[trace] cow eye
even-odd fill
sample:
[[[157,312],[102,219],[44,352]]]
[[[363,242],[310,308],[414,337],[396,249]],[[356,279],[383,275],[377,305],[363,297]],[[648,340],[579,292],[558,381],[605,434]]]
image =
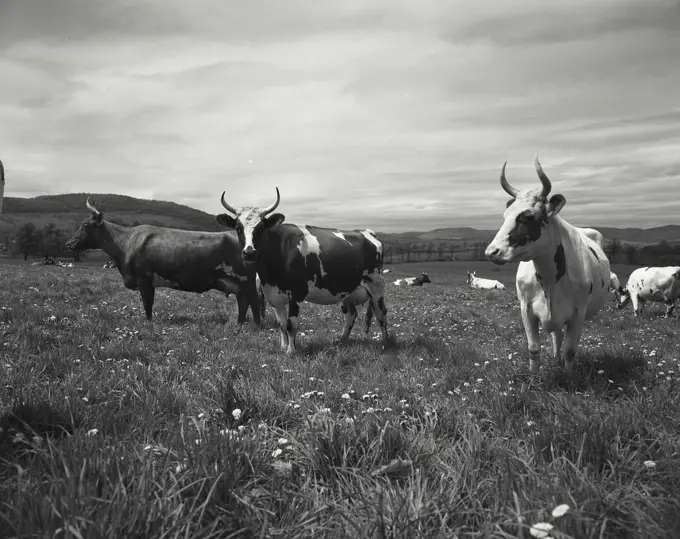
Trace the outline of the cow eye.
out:
[[[535,218],[533,214],[526,214],[522,216],[522,220],[525,221],[531,221],[535,220]]]

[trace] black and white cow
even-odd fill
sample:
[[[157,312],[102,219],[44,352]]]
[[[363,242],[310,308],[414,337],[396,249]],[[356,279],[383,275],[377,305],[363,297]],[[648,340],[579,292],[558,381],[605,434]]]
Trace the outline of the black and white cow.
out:
[[[238,304],[238,323],[243,325],[249,306],[252,311],[254,322],[260,326],[261,306],[257,292],[254,272],[247,270],[242,264],[237,237],[231,232],[200,232],[145,225],[129,227],[116,224],[103,219],[103,215],[87,199],[86,206],[91,215],[82,224],[65,245],[72,250],[101,249],[110,257],[119,271],[127,288],[140,291],[147,319],[151,320],[156,288],[169,288],[187,292],[202,293],[211,290],[219,290],[227,296],[235,294]]]
[[[619,309],[625,307],[628,302],[632,302],[635,317],[641,314],[646,301],[662,302],[666,303],[666,318],[671,316],[677,300],[680,296],[680,266],[670,266],[666,267],[645,267],[634,270],[629,277],[626,288],[620,290]]]
[[[539,324],[552,335],[554,355],[559,358],[562,346],[563,328],[566,324],[563,358],[566,370],[571,370],[584,323],[602,309],[609,294],[610,264],[601,247],[601,235],[593,229],[582,229],[569,224],[558,215],[566,203],[565,197],[560,194],[550,196],[551,184],[536,155],[535,166],[542,188],[519,191],[509,184],[505,176],[506,162],[502,169],[500,180],[502,188],[511,196],[504,214],[504,223],[484,253],[495,264],[520,261],[516,276],[516,286],[524,328],[527,336],[531,371],[537,370],[540,362]]]
[[[280,325],[280,346],[292,355],[296,350],[295,338],[299,325],[300,304],[305,301],[325,305],[340,304],[345,317],[344,329],[340,339],[347,339],[357,316],[356,305],[369,303],[366,315],[366,334],[369,330],[374,312],[380,325],[384,344],[387,338],[386,308],[384,298],[384,280],[381,274],[383,262],[383,245],[370,229],[348,231],[305,225],[283,224],[285,217],[281,213],[271,214],[280,204],[280,195],[277,187],[277,200],[267,208],[242,207],[237,209],[228,204],[223,193],[220,201],[229,214],[219,214],[216,220],[224,226],[236,230],[245,266],[256,267],[267,300],[273,307]]]
[[[415,277],[410,277],[398,279],[393,282],[394,285],[399,286],[403,285],[410,286],[420,286],[422,287],[424,283],[432,283],[427,272],[422,272],[421,276]]]

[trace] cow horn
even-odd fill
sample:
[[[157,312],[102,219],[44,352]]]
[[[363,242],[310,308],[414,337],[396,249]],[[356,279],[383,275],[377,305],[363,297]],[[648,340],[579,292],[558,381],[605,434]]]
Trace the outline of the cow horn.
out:
[[[543,189],[542,193],[544,197],[547,197],[551,190],[551,183],[549,179],[543,170],[538,158],[537,153],[535,156],[535,168],[540,180],[543,185]]]
[[[101,213],[90,203],[89,198],[90,197],[87,197],[86,202],[86,206],[89,211],[94,215],[98,215]]]
[[[228,211],[235,215],[239,214],[236,210],[225,201],[225,195],[226,191],[223,191],[221,198],[221,202],[224,208]]]
[[[265,216],[270,213],[274,211],[278,206],[280,202],[280,196],[279,191],[277,186],[276,188],[277,198],[275,202],[275,203],[268,207],[263,209],[261,213]]]
[[[507,161],[503,165],[500,178],[500,182],[503,189],[510,195],[515,199],[519,191],[510,185],[505,176],[505,172]]]

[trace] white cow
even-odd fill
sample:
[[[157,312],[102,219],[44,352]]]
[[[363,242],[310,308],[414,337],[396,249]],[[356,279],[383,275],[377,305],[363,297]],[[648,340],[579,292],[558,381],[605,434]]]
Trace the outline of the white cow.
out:
[[[393,284],[397,286],[405,285],[410,286],[421,286],[425,283],[432,283],[427,273],[423,272],[421,276],[404,278],[395,280]]]
[[[503,166],[500,178],[501,186],[512,198],[507,204],[503,224],[485,252],[488,259],[497,264],[520,261],[516,276],[516,285],[522,320],[527,338],[531,371],[537,371],[540,362],[539,324],[552,335],[553,349],[556,358],[563,357],[566,370],[571,371],[585,320],[589,319],[601,310],[607,299],[609,290],[610,264],[592,229],[582,229],[569,224],[558,215],[566,203],[565,197],[560,194],[550,196],[551,184],[536,155],[534,166],[543,187],[521,191],[508,184],[505,175],[506,162]],[[566,324],[563,349],[563,328]]]
[[[635,316],[641,314],[646,301],[664,302],[666,306],[666,317],[670,317],[674,309],[676,301],[680,295],[680,266],[670,266],[666,267],[646,267],[637,269],[630,274],[626,288],[621,290],[619,304],[620,310],[630,301],[632,302]]]
[[[476,277],[475,271],[471,272],[468,271],[467,283],[471,285],[471,287],[481,289],[493,289],[504,290],[505,286],[500,282],[496,280],[489,279]]]
[[[393,268],[388,268],[383,270],[382,271],[383,276],[385,274],[387,274],[393,272]]]

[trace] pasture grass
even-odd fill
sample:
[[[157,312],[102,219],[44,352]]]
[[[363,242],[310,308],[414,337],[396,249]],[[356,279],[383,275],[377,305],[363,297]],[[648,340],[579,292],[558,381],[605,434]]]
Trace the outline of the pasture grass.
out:
[[[302,304],[301,353],[291,358],[278,351],[279,337],[270,308],[262,331],[249,326],[236,334],[236,301],[211,292],[203,296],[158,290],[152,325],[145,322],[138,293],[126,290],[116,269],[0,266],[0,537],[357,537],[539,537],[535,524],[551,524],[550,538],[597,538],[680,537],[680,415],[678,318],[662,319],[663,306],[649,305],[643,318],[634,319],[631,311],[607,310],[585,328],[575,372],[568,375],[549,353],[549,338],[544,335],[543,366],[538,374],[529,374],[525,340],[514,291],[514,268],[480,263],[426,263],[397,266],[387,281],[428,271],[433,283],[417,289],[388,286],[387,299],[391,346],[382,353],[376,326],[369,340],[363,337],[363,309],[348,344],[332,344],[342,329],[340,308]],[[509,287],[505,292],[472,290],[465,283],[465,270],[476,268],[480,275],[499,279]],[[552,516],[554,507],[568,504],[565,515]]]

